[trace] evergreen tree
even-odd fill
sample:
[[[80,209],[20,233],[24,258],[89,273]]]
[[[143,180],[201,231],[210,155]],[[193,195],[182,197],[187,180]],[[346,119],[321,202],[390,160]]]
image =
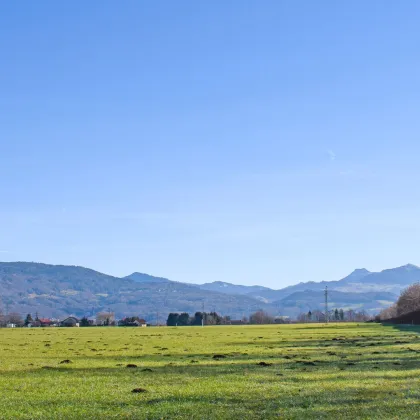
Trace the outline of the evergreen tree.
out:
[[[339,312],[339,319],[342,321],[344,321],[344,313],[343,309],[340,309]]]
[[[26,326],[33,321],[31,314],[27,314],[27,315],[25,319],[25,324]]]
[[[82,318],[81,318],[80,322],[80,326],[82,327],[86,327],[89,326],[89,322],[86,316]]]
[[[334,312],[334,317],[337,322],[340,318],[339,315],[339,312],[337,308],[336,308]]]
[[[307,316],[308,321],[311,321],[312,319],[312,313],[309,309]]]
[[[191,325],[202,325],[203,317],[204,319],[205,314],[201,312],[196,312],[193,319],[192,318]]]
[[[215,312],[210,312],[209,314],[205,314],[206,316],[206,321],[208,316],[209,319],[209,322],[207,322],[211,325],[220,325],[222,322],[222,317]]]
[[[184,326],[189,325],[189,314],[184,312],[179,315],[178,321],[178,325],[180,326]]]
[[[176,326],[178,324],[179,314],[177,313],[170,313],[168,316],[166,324],[168,325],[166,326]]]

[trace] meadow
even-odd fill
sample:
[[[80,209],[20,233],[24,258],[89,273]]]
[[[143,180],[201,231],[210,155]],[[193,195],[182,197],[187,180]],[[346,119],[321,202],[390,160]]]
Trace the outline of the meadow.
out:
[[[397,327],[368,323],[364,324],[311,324],[251,326],[128,328],[118,327],[26,329],[0,329],[0,419],[90,419],[125,418],[148,419],[319,419],[418,418],[420,414],[420,329],[416,327]]]

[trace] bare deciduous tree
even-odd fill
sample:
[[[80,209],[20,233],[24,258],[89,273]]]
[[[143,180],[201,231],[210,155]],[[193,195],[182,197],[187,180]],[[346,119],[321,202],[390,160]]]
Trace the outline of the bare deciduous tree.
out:
[[[116,325],[115,324],[115,314],[112,312],[101,312],[96,315],[96,324],[102,326]]]
[[[299,323],[303,323],[308,321],[308,317],[306,313],[301,313],[297,316],[297,320]]]
[[[416,283],[408,287],[402,291],[400,296],[397,302],[397,315],[399,316],[411,312],[415,311],[420,309],[420,283]]]
[[[374,318],[373,317],[369,315],[366,311],[362,310],[362,311],[354,313],[354,320],[357,322],[365,322],[370,320]]]
[[[313,321],[318,322],[325,322],[326,318],[325,319],[325,314],[321,311],[317,309],[316,309],[312,311],[311,312],[311,317]]]
[[[23,325],[24,322],[20,314],[15,312],[13,312],[6,316],[7,323],[19,325]]]
[[[270,324],[274,323],[274,317],[271,316],[267,313],[261,310],[260,310],[250,315],[249,322],[252,324]]]
[[[0,327],[5,327],[7,323],[7,321],[6,316],[1,312],[0,313]]]
[[[382,321],[397,317],[397,305],[395,304],[391,306],[382,310],[379,315],[379,319]]]

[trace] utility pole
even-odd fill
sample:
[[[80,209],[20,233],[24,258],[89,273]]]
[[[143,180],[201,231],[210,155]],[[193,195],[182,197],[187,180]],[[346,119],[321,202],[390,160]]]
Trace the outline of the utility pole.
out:
[[[158,328],[159,324],[159,313],[157,310],[156,315],[156,325]]]
[[[326,323],[330,322],[329,321],[328,306],[328,289],[326,285],[325,289],[325,293],[324,291],[325,297],[325,315]]]

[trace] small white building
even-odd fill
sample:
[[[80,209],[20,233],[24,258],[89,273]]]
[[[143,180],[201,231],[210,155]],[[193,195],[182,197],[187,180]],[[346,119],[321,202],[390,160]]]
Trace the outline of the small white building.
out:
[[[135,322],[138,326],[143,327],[147,327],[147,323],[146,320],[142,319],[138,319],[140,320],[136,320]]]
[[[7,326],[7,328],[15,328],[16,326],[16,324],[12,323],[8,323]]]

